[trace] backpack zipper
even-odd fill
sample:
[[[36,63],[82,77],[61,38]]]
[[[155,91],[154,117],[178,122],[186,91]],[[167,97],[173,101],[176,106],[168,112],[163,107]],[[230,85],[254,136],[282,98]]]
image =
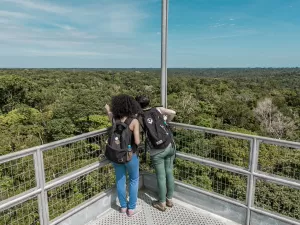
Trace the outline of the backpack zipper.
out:
[[[161,128],[165,131],[167,135],[169,134],[166,130],[164,126],[160,125]]]

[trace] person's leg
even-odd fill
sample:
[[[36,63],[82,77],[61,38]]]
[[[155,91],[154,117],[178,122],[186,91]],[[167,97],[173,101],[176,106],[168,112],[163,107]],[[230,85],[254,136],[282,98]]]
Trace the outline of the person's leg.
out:
[[[158,191],[159,202],[164,203],[166,200],[166,191],[167,193],[166,186],[166,177],[165,173],[164,156],[164,152],[152,156],[152,161],[155,171],[157,179]]]
[[[116,183],[118,196],[121,208],[120,210],[123,214],[124,211],[125,213],[127,208],[126,191],[126,168],[124,164],[119,164],[113,163],[113,165],[115,169]]]
[[[166,182],[167,188],[167,195],[166,193],[167,201],[167,206],[171,207],[173,206],[172,199],[174,191],[174,182],[173,169],[173,165],[175,157],[175,149],[171,146],[166,150],[168,153],[164,160],[165,164]]]
[[[157,154],[153,156],[152,157],[152,162],[156,173],[158,189],[158,202],[153,202],[153,206],[158,209],[162,211],[165,211],[166,197],[166,191],[167,193],[166,186],[166,180],[165,167],[165,163],[164,159],[166,155],[166,152],[164,151],[162,152]]]
[[[136,154],[133,154],[132,158],[130,162],[126,163],[126,167],[129,175],[129,198],[128,209],[135,209],[137,201],[138,194],[139,180],[139,160]]]

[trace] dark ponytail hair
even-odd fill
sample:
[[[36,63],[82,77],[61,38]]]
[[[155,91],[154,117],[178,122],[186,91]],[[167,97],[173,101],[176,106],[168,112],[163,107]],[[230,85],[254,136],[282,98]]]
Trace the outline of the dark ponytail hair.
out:
[[[150,103],[150,99],[148,97],[144,96],[136,96],[135,100],[139,103],[140,107],[143,109],[149,106]]]

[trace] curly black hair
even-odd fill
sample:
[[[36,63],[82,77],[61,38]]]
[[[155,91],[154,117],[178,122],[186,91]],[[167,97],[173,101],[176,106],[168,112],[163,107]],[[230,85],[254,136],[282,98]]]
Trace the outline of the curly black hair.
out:
[[[111,106],[111,112],[112,112],[115,119],[120,119],[124,117],[131,117],[135,115],[135,114],[139,114],[142,110],[138,102],[132,97],[128,95],[124,94],[119,94],[121,95],[114,96],[112,97]]]

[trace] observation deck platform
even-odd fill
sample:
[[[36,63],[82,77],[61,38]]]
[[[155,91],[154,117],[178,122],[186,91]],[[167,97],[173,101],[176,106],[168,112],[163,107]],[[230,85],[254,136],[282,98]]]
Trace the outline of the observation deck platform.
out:
[[[152,207],[151,204],[152,200],[156,200],[156,195],[152,192],[144,189],[139,192],[138,206],[141,207],[142,211],[133,217],[129,217],[125,214],[120,214],[117,205],[109,210],[102,214],[96,219],[85,225],[122,225],[120,224],[129,225],[188,225],[186,224],[197,225],[236,225],[237,223],[221,217],[191,205],[177,199],[173,199],[174,207],[168,208],[166,212],[162,212]]]
[[[175,206],[165,212],[161,212],[151,206],[151,200],[155,198],[155,194],[157,190],[155,175],[148,156],[148,160],[140,162],[140,180],[139,205],[143,208],[142,212],[132,218],[119,214],[117,208],[114,171],[112,166],[104,157],[105,144],[108,137],[108,129],[99,130],[51,143],[0,156],[0,225],[55,225],[154,224],[166,224],[175,225],[179,224],[228,225],[300,225],[300,192],[299,169],[300,143],[226,131],[178,123],[171,123],[177,148],[176,161],[174,166],[175,188],[174,196]]]

